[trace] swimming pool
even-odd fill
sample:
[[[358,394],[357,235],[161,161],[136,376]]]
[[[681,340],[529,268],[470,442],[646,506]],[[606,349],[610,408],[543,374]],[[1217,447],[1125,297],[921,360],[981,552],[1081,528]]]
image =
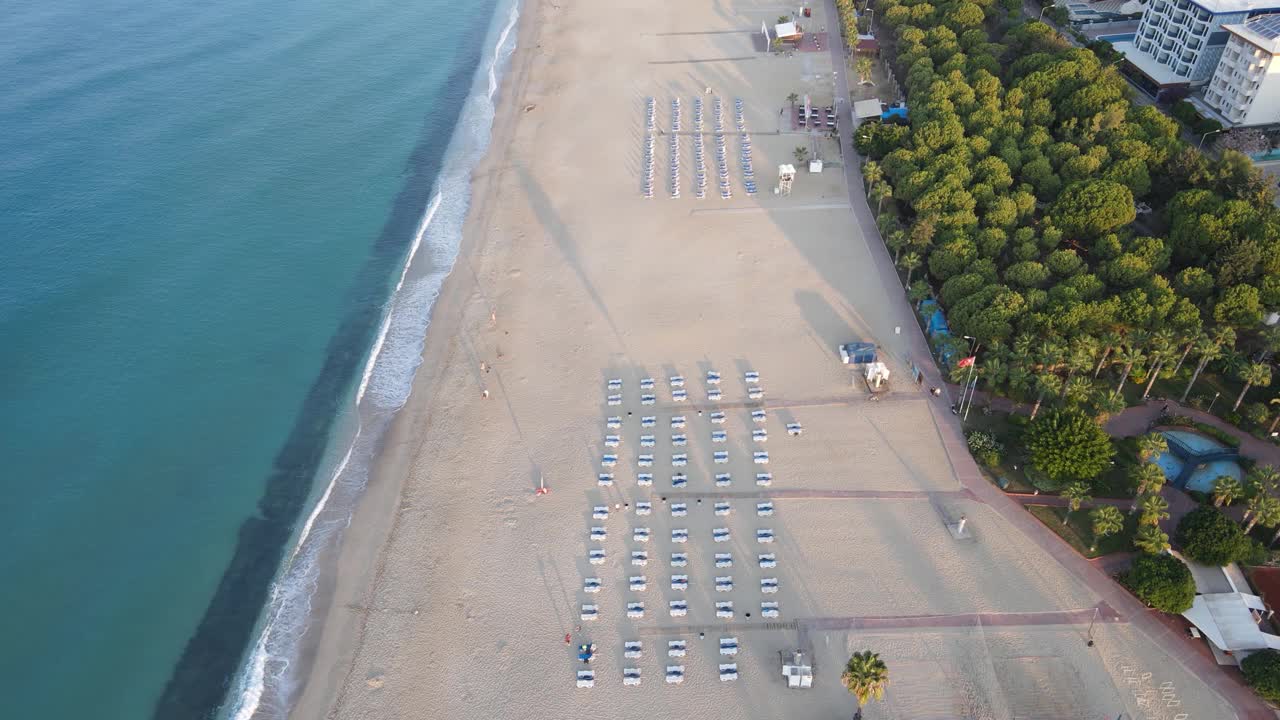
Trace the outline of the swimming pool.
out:
[[[1191,474],[1184,489],[1210,493],[1217,477],[1225,475],[1239,480],[1243,478],[1243,471],[1236,461],[1228,459],[1216,459],[1197,466]],[[1213,439],[1195,432],[1180,430],[1167,430],[1161,432],[1172,445],[1177,444],[1194,454],[1198,454],[1220,450],[1227,450],[1226,446]],[[1170,482],[1176,481],[1182,473],[1185,466],[1185,462],[1171,450],[1162,454],[1155,460]]]
[[[1126,34],[1120,34],[1100,35],[1095,39],[1109,42],[1107,43],[1115,44],[1121,42],[1132,42],[1135,38],[1137,33],[1128,33]]]

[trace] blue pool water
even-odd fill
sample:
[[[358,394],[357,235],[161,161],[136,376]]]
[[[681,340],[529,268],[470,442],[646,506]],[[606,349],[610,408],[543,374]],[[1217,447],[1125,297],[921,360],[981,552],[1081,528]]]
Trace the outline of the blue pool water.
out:
[[[1128,33],[1126,34],[1119,34],[1103,35],[1097,36],[1097,39],[1113,44],[1121,42],[1131,42],[1135,39],[1136,35],[1135,33]]]
[[[1241,480],[1244,475],[1239,464],[1232,460],[1220,459],[1210,461],[1196,468],[1189,479],[1185,489],[1208,493],[1212,491],[1213,484],[1217,477],[1225,475]],[[1195,454],[1227,449],[1224,445],[1213,439],[1195,432],[1179,430],[1166,430],[1161,433],[1172,443],[1179,443]],[[1170,451],[1164,453],[1157,458],[1156,462],[1171,482],[1177,479],[1183,471],[1185,462]]]

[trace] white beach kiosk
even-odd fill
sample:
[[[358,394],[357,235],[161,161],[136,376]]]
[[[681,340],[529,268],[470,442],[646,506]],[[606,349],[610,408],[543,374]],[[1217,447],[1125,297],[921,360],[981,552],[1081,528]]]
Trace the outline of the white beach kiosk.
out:
[[[1182,614],[1207,641],[1218,663],[1232,666],[1255,651],[1263,649],[1280,649],[1280,636],[1264,632],[1259,626],[1262,619],[1270,616],[1270,612],[1261,597],[1239,589],[1249,590],[1248,582],[1235,564],[1224,567],[1211,567],[1194,562],[1171,550],[1171,555],[1183,561],[1190,569],[1195,581],[1197,594],[1191,608]]]

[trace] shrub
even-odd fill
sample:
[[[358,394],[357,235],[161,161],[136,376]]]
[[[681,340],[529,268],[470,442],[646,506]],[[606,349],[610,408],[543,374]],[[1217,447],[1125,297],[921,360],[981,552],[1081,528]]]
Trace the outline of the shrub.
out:
[[[1252,402],[1245,406],[1244,411],[1245,416],[1253,423],[1260,425],[1267,423],[1270,419],[1270,412],[1266,404],[1259,402]]]
[[[1178,525],[1175,535],[1175,540],[1189,558],[1206,565],[1221,566],[1243,559],[1251,553],[1250,541],[1239,526],[1215,507],[1203,506],[1185,515]]]
[[[1115,450],[1111,440],[1102,428],[1090,418],[1077,410],[1063,410],[1042,415],[1028,425],[1024,438],[1032,466],[1058,487],[1070,481],[1090,481],[1107,469]]]
[[[1280,701],[1280,651],[1268,648],[1252,653],[1241,662],[1240,666],[1247,682],[1259,695],[1265,699],[1273,701]]]
[[[1121,583],[1149,606],[1167,613],[1182,613],[1192,606],[1195,595],[1195,584],[1189,568],[1178,559],[1168,554],[1150,555],[1143,554],[1136,558],[1131,569],[1120,577]]]
[[[1004,447],[990,432],[975,430],[968,433],[966,437],[970,452],[983,464],[989,467],[999,466]]]

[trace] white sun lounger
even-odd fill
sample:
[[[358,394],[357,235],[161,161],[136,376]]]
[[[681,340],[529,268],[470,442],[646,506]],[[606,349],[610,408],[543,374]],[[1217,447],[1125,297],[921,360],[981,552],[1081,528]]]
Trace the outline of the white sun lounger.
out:
[[[761,578],[761,592],[765,594],[773,594],[778,592],[779,586],[779,582],[777,578]]]
[[[604,442],[605,446],[610,447],[617,447],[621,444],[621,440],[620,436],[616,435],[606,435]]]
[[[678,543],[680,544],[687,543],[688,539],[688,530],[683,528],[678,528],[676,529],[672,529],[671,534],[671,539],[673,543]]]
[[[764,569],[770,569],[775,568],[777,564],[776,555],[772,553],[763,553],[758,555],[759,568]]]
[[[641,401],[642,405],[654,405],[656,402],[656,396],[651,394],[643,394],[641,397]]]
[[[720,390],[716,388],[708,390],[707,397],[709,401],[720,401],[722,398],[722,394]]]
[[[648,555],[647,551],[641,550],[636,550],[631,552],[631,564],[634,566],[646,566],[648,561]]]
[[[675,488],[682,488],[687,486],[688,479],[686,474],[682,473],[676,473],[672,475],[672,486]]]
[[[772,473],[758,473],[756,476],[756,483],[758,486],[767,487],[771,485],[772,481]]]
[[[723,424],[726,420],[726,414],[720,411],[716,411],[711,413],[709,417],[710,421],[715,424]]]
[[[681,552],[672,552],[670,563],[672,567],[687,567],[688,558],[687,553]]]
[[[684,389],[680,389],[672,391],[672,397],[673,401],[678,402],[682,402],[687,401],[687,393]]]
[[[637,659],[642,657],[643,649],[643,645],[642,641],[634,640],[624,642],[624,657],[630,659]]]
[[[708,385],[718,385],[721,381],[721,376],[719,372],[713,371],[708,371],[706,377],[706,381]]]
[[[668,645],[668,657],[685,657],[687,654],[687,642],[684,640],[669,640]]]
[[[686,428],[687,420],[685,416],[673,416],[671,419],[671,427],[674,429],[682,429]]]
[[[614,477],[613,473],[598,473],[598,486],[613,486]]]
[[[718,487],[727,487],[731,485],[731,473],[720,473],[715,475],[715,485]]]
[[[758,384],[760,380],[760,373],[752,371],[747,371],[744,376],[745,382],[748,384]]]
[[[761,443],[766,442],[768,438],[768,434],[766,429],[761,428],[753,430],[752,435],[754,441]]]
[[[685,383],[684,377],[679,375],[675,376],[671,376],[669,379],[669,383],[672,388],[683,388]]]
[[[717,617],[726,619],[733,618],[734,614],[732,601],[720,601],[715,603]]]
[[[669,684],[679,684],[684,681],[685,671],[684,666],[680,665],[670,665],[666,667],[665,681]]]
[[[647,527],[637,527],[633,529],[633,542],[648,542],[650,538],[650,529]]]
[[[600,526],[593,526],[590,531],[590,538],[593,540],[604,541],[607,537],[607,533],[605,528]]]
[[[607,520],[609,513],[609,509],[607,505],[605,506],[594,506],[593,511],[592,518],[599,520]]]
[[[713,443],[722,443],[727,441],[727,432],[722,430],[714,430],[711,434],[711,439]]]
[[[714,556],[715,567],[719,569],[733,567],[732,553],[716,553]]]
[[[618,378],[608,380],[607,385],[608,390],[613,391],[622,390],[622,380]]]
[[[713,459],[715,463],[719,464],[723,464],[728,462],[728,451],[716,451],[713,455]]]
[[[582,621],[590,621],[598,619],[598,609],[596,605],[592,604],[584,604],[581,606],[580,617]]]
[[[739,649],[737,637],[722,637],[719,641],[719,653],[722,655],[736,655]]]
[[[654,435],[642,435],[640,438],[640,447],[645,448],[651,448],[656,446],[656,439]]]
[[[774,511],[774,507],[772,501],[767,501],[758,503],[757,504],[757,515],[761,517],[768,517],[773,515]]]
[[[627,605],[627,617],[635,619],[644,618],[644,602],[629,602]]]
[[[753,454],[753,460],[755,464],[768,464],[769,460],[769,456],[767,451],[755,451]]]
[[[788,434],[792,436],[798,436],[802,434],[803,430],[802,425],[796,421],[792,423],[788,423],[786,427]]]
[[[675,467],[682,467],[686,466],[688,462],[688,458],[687,454],[680,453],[672,455],[672,465]]]
[[[733,589],[733,583],[732,576],[717,576],[715,579],[715,587],[718,592],[731,592]]]
[[[753,386],[748,389],[748,398],[754,400],[762,399],[764,395],[764,392],[762,388],[758,386]]]
[[[622,396],[619,394],[612,394],[607,397],[607,404],[610,406],[618,406],[622,404]]]
[[[672,503],[670,507],[672,516],[677,517],[683,517],[687,515],[687,503]]]
[[[604,549],[591,549],[588,554],[589,562],[594,565],[604,564],[606,557]]]
[[[761,617],[769,619],[775,619],[779,617],[779,603],[775,601],[765,601],[761,603]]]
[[[641,420],[641,428],[651,428],[656,426],[656,416],[643,416]]]
[[[607,468],[616,466],[617,462],[617,456],[612,454],[603,454],[601,465]]]
[[[671,589],[675,591],[687,591],[689,583],[688,575],[671,575]]]
[[[651,486],[653,481],[653,475],[650,473],[639,473],[637,476],[637,484],[641,486]]]
[[[737,667],[736,663],[719,664],[719,676],[721,681],[736,681],[738,677]]]
[[[620,416],[610,416],[607,420],[606,424],[608,429],[617,429],[621,428],[622,420]]]
[[[638,463],[639,467],[651,467],[653,464],[653,454],[643,454],[638,456]]]
[[[713,538],[715,542],[724,542],[730,540],[730,532],[728,528],[715,528],[713,531]]]
[[[728,516],[731,512],[731,506],[729,502],[717,502],[714,506],[714,514],[718,516]]]
[[[774,542],[774,534],[772,529],[757,529],[756,535],[758,543],[768,544]]]
[[[672,617],[682,617],[687,616],[688,608],[687,600],[671,600],[669,603],[669,615]]]
[[[632,591],[638,592],[647,590],[647,581],[645,576],[641,575],[642,576],[629,576],[629,589]]]
[[[640,668],[624,668],[623,673],[623,680],[624,686],[637,686],[641,684],[641,674],[642,672]]]
[[[637,516],[643,516],[650,515],[652,511],[652,503],[647,501],[638,501],[635,506],[635,512]]]
[[[597,577],[584,578],[584,585],[583,592],[585,593],[594,594],[599,592],[602,588],[602,581]]]
[[[640,380],[640,390],[652,390],[655,386],[655,382],[653,378],[649,377],[650,378],[644,378]]]
[[[687,445],[687,436],[683,434],[673,434],[671,439],[674,446],[683,446]]]
[[[576,684],[578,688],[590,688],[594,687],[594,683],[595,675],[593,670],[578,670],[577,675]]]

